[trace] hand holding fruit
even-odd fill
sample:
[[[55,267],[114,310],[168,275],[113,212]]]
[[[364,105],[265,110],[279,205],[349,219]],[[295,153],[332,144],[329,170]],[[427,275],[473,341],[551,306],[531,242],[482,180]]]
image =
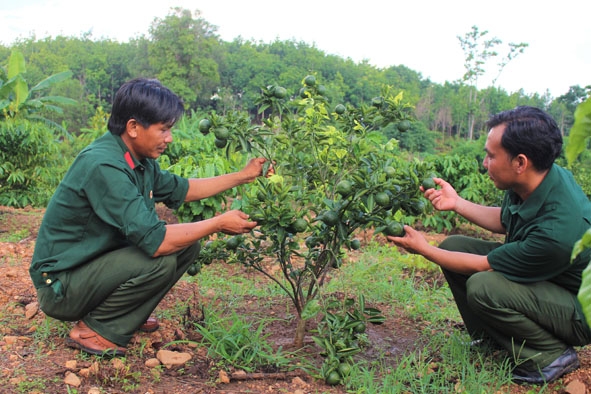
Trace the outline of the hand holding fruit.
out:
[[[443,211],[453,211],[459,198],[457,193],[453,187],[447,182],[440,178],[433,178],[434,183],[440,188],[429,188],[427,189],[423,186],[419,187],[424,194],[424,197],[428,199],[436,210]]]
[[[249,216],[245,213],[241,211],[237,210],[232,210],[224,213],[216,217],[216,220],[218,220],[220,232],[231,235],[247,233],[251,231],[255,227],[257,223],[252,221],[248,220]]]
[[[425,237],[419,232],[409,226],[404,226],[404,231],[405,233],[403,237],[389,236],[385,237],[391,242],[398,246],[403,248],[411,253],[418,254],[422,254],[425,249],[430,246]]]

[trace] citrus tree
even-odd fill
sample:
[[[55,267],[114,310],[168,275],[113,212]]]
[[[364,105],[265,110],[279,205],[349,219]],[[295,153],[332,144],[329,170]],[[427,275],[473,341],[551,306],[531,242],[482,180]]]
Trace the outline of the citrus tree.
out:
[[[429,176],[423,163],[398,157],[396,141],[386,141],[380,129],[394,122],[402,132],[410,128],[412,107],[404,102],[402,93],[395,94],[391,87],[384,87],[380,96],[357,108],[340,104],[330,108],[325,90],[312,74],[302,80],[302,88],[290,97],[284,88],[270,85],[262,89],[259,102],[262,124],[252,124],[245,113],[232,112],[222,116],[212,113],[200,122],[202,133],[215,135],[215,145],[230,157],[237,151],[264,157],[274,166],[275,174],[268,178],[261,178],[233,200],[233,207],[244,209],[259,226],[248,236],[243,235],[209,241],[204,246],[198,264],[207,264],[216,259],[239,262],[267,276],[286,292],[294,305],[299,318],[294,340],[294,345],[301,348],[307,329],[307,321],[322,309],[320,290],[330,271],[339,268],[345,259],[347,250],[359,249],[361,243],[356,237],[359,230],[370,227],[389,235],[403,235],[401,220],[405,217],[421,215],[426,204],[419,193],[419,185]],[[383,319],[378,310],[363,306],[355,319],[347,322],[351,329],[364,322],[380,323]]]

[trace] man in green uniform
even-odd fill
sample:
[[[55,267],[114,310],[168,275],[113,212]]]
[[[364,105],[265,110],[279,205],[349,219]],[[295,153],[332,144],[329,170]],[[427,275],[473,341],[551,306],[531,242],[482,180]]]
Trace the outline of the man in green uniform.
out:
[[[462,236],[450,236],[437,247],[429,244],[420,233],[406,225],[404,237],[388,237],[390,241],[441,266],[469,334],[476,340],[491,341],[509,352],[515,363],[513,378],[514,382],[540,384],[552,381],[580,367],[574,347],[591,343],[591,333],[577,298],[582,272],[590,260],[589,249],[570,262],[573,245],[591,226],[591,204],[570,173],[554,163],[562,148],[562,136],[554,120],[544,112],[534,107],[518,107],[491,117],[488,122],[489,133],[485,146],[486,155],[483,164],[496,187],[506,191],[501,207],[488,207],[475,204],[460,197],[450,184],[439,178],[434,178],[437,187],[423,191],[436,210],[453,211],[482,228],[505,235],[505,243],[484,241]]]
[[[248,215],[234,209],[209,219],[196,222],[168,225],[157,217],[155,205],[159,201],[174,209],[184,202],[201,200],[242,184],[251,182],[261,175],[265,158],[252,159],[241,171],[210,178],[186,179],[161,170],[156,160],[173,140],[171,129],[184,113],[182,100],[158,81],[149,79],[135,79],[124,84],[116,94],[108,124],[109,131],[84,149],[75,160],[49,203],[39,231],[30,271],[31,278],[36,288],[41,309],[49,316],[65,321],[77,321],[66,342],[71,346],[92,354],[124,355],[129,341],[136,330],[153,331],[158,328],[158,321],[150,315],[161,300],[195,260],[199,252],[199,240],[215,233],[238,234],[250,232],[258,224],[248,220]]]

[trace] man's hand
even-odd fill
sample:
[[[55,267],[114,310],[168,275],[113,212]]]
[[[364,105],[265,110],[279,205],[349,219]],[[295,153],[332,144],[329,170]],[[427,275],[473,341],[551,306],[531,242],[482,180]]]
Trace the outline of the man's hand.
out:
[[[404,226],[405,235],[401,237],[387,236],[386,238],[391,242],[398,246],[403,248],[409,252],[415,254],[423,254],[426,248],[430,246],[428,242],[424,236],[419,232],[415,230],[409,226]]]
[[[263,174],[264,164],[268,161],[264,158],[252,158],[247,164],[240,172],[244,180],[244,183],[249,183],[254,181],[257,177],[262,176],[267,177],[274,174],[274,169],[273,164],[268,165],[267,174]]]
[[[454,211],[459,198],[458,194],[452,186],[447,182],[440,178],[433,178],[436,184],[441,187],[424,190],[423,186],[420,186],[420,190],[424,193],[424,197],[428,199],[436,210],[441,211]]]
[[[233,235],[247,233],[251,231],[258,223],[248,220],[249,216],[245,213],[241,211],[237,210],[230,210],[216,217],[219,222],[220,231],[226,234]]]

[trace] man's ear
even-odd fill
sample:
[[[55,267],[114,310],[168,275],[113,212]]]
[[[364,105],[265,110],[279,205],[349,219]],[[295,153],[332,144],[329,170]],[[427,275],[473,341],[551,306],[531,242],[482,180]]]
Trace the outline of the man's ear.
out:
[[[513,159],[514,165],[515,170],[520,174],[524,173],[527,168],[528,168],[530,164],[528,158],[523,154],[519,154]]]
[[[139,123],[134,119],[132,118],[127,121],[126,127],[126,131],[130,138],[136,138],[138,134],[138,129]]]

